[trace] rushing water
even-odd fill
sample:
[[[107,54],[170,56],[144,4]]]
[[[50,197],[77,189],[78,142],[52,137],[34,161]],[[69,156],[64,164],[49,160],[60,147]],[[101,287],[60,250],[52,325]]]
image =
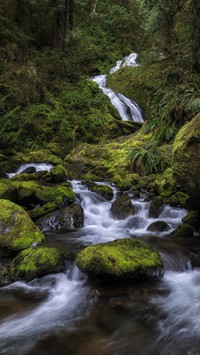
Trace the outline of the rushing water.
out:
[[[72,263],[68,265],[65,273],[50,275],[27,283],[23,282],[16,282],[0,289],[0,354],[14,355],[19,354],[49,354],[94,355],[158,354],[167,355],[200,354],[200,326],[199,322],[200,306],[200,270],[191,270],[187,255],[181,248],[165,238],[165,234],[160,234],[156,237],[147,231],[148,224],[158,220],[165,221],[169,226],[168,234],[181,222],[181,218],[186,214],[185,210],[166,206],[158,218],[149,218],[149,204],[142,199],[136,199],[129,195],[137,209],[137,215],[122,220],[114,219],[110,211],[111,204],[118,195],[117,189],[113,187],[113,201],[108,201],[91,191],[79,181],[72,181],[73,188],[77,195],[84,210],[84,227],[77,232],[64,235],[52,234],[47,235],[47,244],[52,246],[55,242],[61,249],[66,250],[72,245],[75,250],[89,244],[105,242],[118,238],[133,236],[142,239],[156,247],[160,252],[164,262],[166,271],[162,281],[149,283],[118,285],[111,285],[91,284]]]
[[[104,94],[108,96],[111,102],[116,109],[117,109],[122,120],[125,121],[131,120],[137,122],[143,122],[142,114],[140,109],[138,105],[133,101],[127,98],[123,95],[119,93],[115,93],[114,91],[109,88],[106,87],[106,85],[107,75],[100,75],[93,77],[90,79],[97,83],[99,87],[103,92]],[[137,66],[136,60],[137,58],[137,54],[132,52],[129,56],[125,57],[123,61],[117,61],[116,66],[114,67],[110,70],[110,74],[114,73],[115,72],[119,69],[124,66]]]

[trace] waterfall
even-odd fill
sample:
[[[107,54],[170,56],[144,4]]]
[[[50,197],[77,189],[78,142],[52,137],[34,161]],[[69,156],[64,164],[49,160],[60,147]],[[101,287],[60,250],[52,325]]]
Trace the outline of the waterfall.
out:
[[[109,88],[106,87],[107,75],[97,75],[99,76],[92,77],[91,80],[97,83],[99,87],[106,96],[108,96],[113,106],[117,109],[122,120],[125,121],[131,120],[135,122],[144,122],[141,111],[138,105],[133,101],[127,98],[123,95],[119,93],[115,93],[114,91]],[[138,64],[136,63],[137,55],[136,53],[131,53],[130,55],[124,58],[124,60],[117,61],[116,65],[110,70],[109,74],[112,74],[124,66],[137,66]]]

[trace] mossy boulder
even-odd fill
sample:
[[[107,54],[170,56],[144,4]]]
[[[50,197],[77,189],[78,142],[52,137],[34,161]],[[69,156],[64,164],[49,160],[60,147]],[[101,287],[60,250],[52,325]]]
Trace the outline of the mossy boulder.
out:
[[[18,252],[29,247],[34,243],[40,244],[44,241],[45,237],[41,232],[31,220],[27,213],[23,209],[23,208],[7,200],[0,200],[0,246],[9,249],[14,252]]]
[[[112,203],[111,207],[111,211],[114,217],[117,218],[122,219],[126,218],[131,215],[133,215],[137,213],[136,207],[133,205],[129,196],[125,194],[124,194],[120,196]]]
[[[13,260],[10,267],[10,276],[12,280],[20,280],[20,279],[24,280],[29,281],[35,278],[44,276],[44,275],[52,273],[56,273],[64,270],[65,266],[65,260],[63,254],[58,249],[51,247],[38,247],[36,248],[29,248],[23,251],[16,256]]]
[[[52,168],[51,168],[50,172],[52,176],[54,181],[57,182],[62,182],[66,180],[67,178],[67,172],[65,168],[60,164],[56,166]]]
[[[14,202],[18,201],[17,200],[17,190],[15,186],[9,180],[5,178],[1,179],[0,180],[0,199],[8,199]]]
[[[124,280],[139,280],[156,279],[163,276],[163,265],[159,254],[156,250],[140,241],[131,239],[119,239],[114,241],[97,245],[90,246],[84,249],[77,255],[76,262],[77,266],[86,274],[91,277],[98,278],[105,280],[119,281]]]
[[[149,217],[152,218],[158,218],[160,214],[162,211],[164,205],[164,201],[163,201],[162,197],[158,196],[150,203],[149,212]]]
[[[101,195],[101,196],[107,200],[112,200],[113,196],[113,191],[111,187],[107,185],[94,185],[91,189],[91,191],[96,192],[96,193]]]
[[[199,209],[200,189],[200,162],[199,158],[200,154],[200,114],[198,114],[192,121],[183,126],[177,135],[174,143],[173,150],[173,159],[172,164],[173,178],[175,179],[176,183],[180,185],[182,191],[186,192],[191,198],[191,205],[198,209]]]
[[[16,181],[36,181],[37,179],[36,175],[30,174],[32,173],[22,173],[14,175],[11,179],[11,182]]]
[[[17,200],[19,204],[25,206],[30,204],[31,203],[36,203],[37,201],[36,194],[39,189],[41,189],[41,187],[40,183],[35,180],[23,181],[16,179],[18,180],[12,180],[12,184],[13,184],[17,191]]]
[[[84,219],[84,215],[83,208],[79,205],[71,205],[59,211],[55,211],[46,215],[38,220],[37,219],[36,224],[40,230],[45,231],[50,231],[55,230],[64,232],[69,231],[73,231],[83,227]]]

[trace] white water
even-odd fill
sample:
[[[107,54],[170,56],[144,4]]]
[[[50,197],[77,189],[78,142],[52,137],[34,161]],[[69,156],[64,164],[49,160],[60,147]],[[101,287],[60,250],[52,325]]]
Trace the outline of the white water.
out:
[[[30,163],[26,164],[23,164],[18,168],[16,172],[12,173],[7,173],[7,175],[10,179],[11,178],[16,175],[21,173],[22,172],[26,169],[32,167],[33,167],[37,170],[35,171],[50,171],[50,170],[53,166],[52,164],[46,163]]]
[[[125,97],[124,95],[116,93],[112,90],[106,87],[106,85],[107,75],[97,75],[99,76],[92,77],[91,80],[97,83],[99,87],[103,92],[106,96],[108,96],[110,100],[113,105],[118,111],[122,120],[125,121],[131,120],[137,122],[143,122],[142,114],[140,109],[138,105],[133,101]],[[110,70],[110,74],[114,73],[115,72],[119,69],[124,66],[137,66],[138,64],[136,63],[137,55],[136,53],[131,53],[129,56],[125,57],[123,61],[117,61],[116,66],[114,67]]]
[[[0,325],[0,354],[16,355],[16,350],[21,349],[17,353],[24,354],[29,350],[40,340],[44,338],[46,334],[51,334],[62,330],[69,331],[76,326],[80,320],[86,318],[97,296],[91,294],[91,288],[86,285],[86,278],[83,278],[75,266],[64,274],[50,275],[44,278],[33,281],[28,284],[23,282],[18,282],[0,289],[0,295],[21,289],[25,293],[39,292],[46,297],[43,301],[23,311],[13,315],[3,320]],[[156,320],[156,326],[154,338],[148,348],[141,352],[134,352],[138,354],[157,353],[164,355],[179,354],[199,354],[200,324],[199,320],[200,308],[200,270],[190,270],[176,273],[176,266],[180,261],[180,269],[184,270],[183,259],[180,252],[177,257],[175,268],[173,264],[173,259],[170,263],[171,271],[167,271],[161,283],[162,287],[167,290],[167,294],[152,298],[150,303],[157,308],[153,315]],[[81,184],[81,181],[72,181],[73,190],[80,196],[82,206],[84,210],[85,220],[79,240],[83,244],[90,244],[106,242],[118,238],[128,237],[132,235],[137,237],[152,234],[146,230],[149,224],[157,220],[162,220],[168,223],[170,227],[169,233],[181,222],[181,218],[186,214],[185,210],[166,206],[158,218],[148,218],[149,203],[140,200],[132,199],[132,203],[137,207],[137,214],[122,220],[114,219],[110,211],[112,201],[107,201]],[[122,355],[131,352],[131,336],[127,342],[130,347],[126,350],[126,339],[121,335],[113,334],[112,345],[117,344],[121,336],[124,351],[117,350],[113,353]],[[118,191],[113,186],[113,201],[117,198]],[[165,315],[159,318],[161,314]]]

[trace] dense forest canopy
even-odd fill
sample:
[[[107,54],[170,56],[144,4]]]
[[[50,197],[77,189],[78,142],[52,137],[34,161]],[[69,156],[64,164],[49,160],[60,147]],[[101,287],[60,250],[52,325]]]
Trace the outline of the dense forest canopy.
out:
[[[146,106],[139,101],[149,123],[146,130],[154,130],[158,122],[162,122],[165,131],[162,139],[170,140],[176,131],[186,120],[191,119],[200,109],[199,86],[200,58],[200,4],[194,0],[179,0],[175,1],[159,0],[118,0],[114,2],[110,0],[2,0],[0,6],[0,82],[1,148],[14,147],[18,149],[39,147],[53,141],[62,145],[68,150],[72,147],[72,139],[74,127],[79,126],[79,141],[93,141],[96,126],[105,124],[104,116],[109,113],[101,110],[105,102],[97,88],[86,80],[90,75],[106,72],[119,59],[133,51],[139,52],[142,66],[132,78],[132,91],[129,96],[133,96],[134,86],[139,84],[146,96]]]

